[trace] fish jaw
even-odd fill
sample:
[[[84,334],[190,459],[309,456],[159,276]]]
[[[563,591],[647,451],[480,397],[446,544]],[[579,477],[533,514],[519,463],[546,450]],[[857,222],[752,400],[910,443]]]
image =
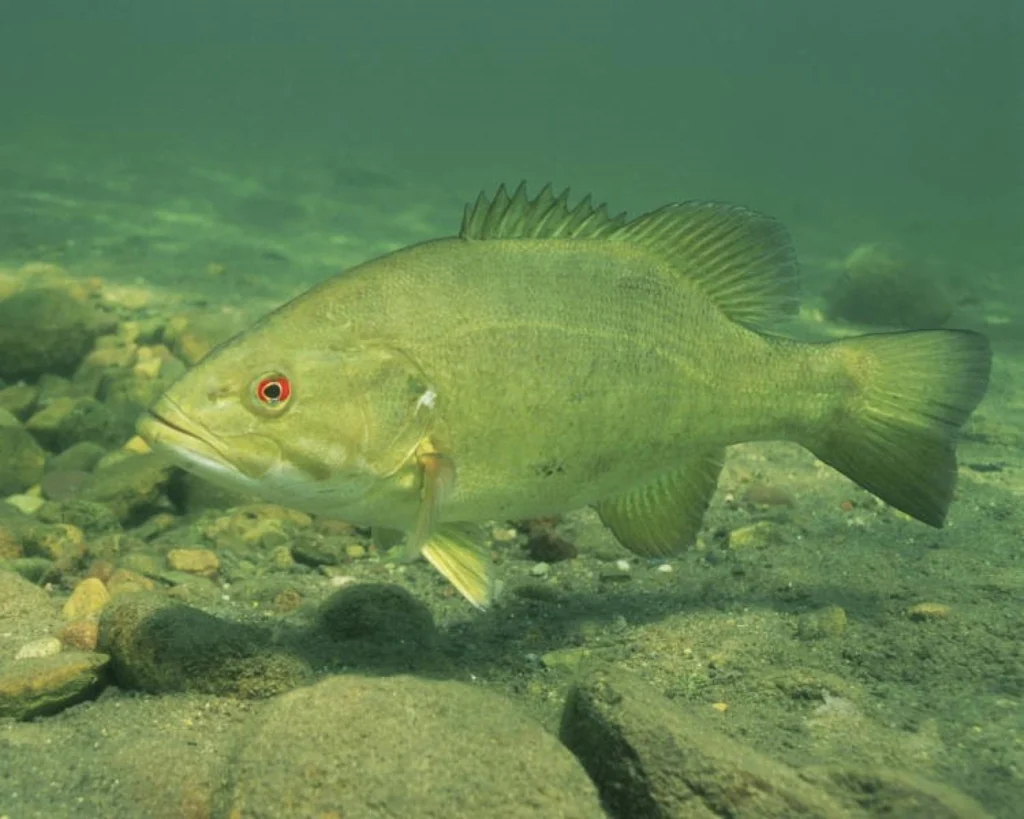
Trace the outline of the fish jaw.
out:
[[[154,450],[165,455],[175,465],[217,484],[235,490],[259,493],[260,479],[266,472],[276,453],[264,452],[253,458],[230,457],[224,452],[228,447],[222,444],[204,427],[193,420],[171,399],[164,396],[138,418],[136,425],[136,432],[152,446]],[[251,444],[256,436],[248,436]]]

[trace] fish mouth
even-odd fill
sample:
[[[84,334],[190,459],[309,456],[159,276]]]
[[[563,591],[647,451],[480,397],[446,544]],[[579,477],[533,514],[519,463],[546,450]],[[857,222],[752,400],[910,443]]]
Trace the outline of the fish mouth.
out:
[[[164,451],[174,459],[184,464],[200,462],[204,466],[234,471],[235,467],[209,441],[210,435],[202,426],[191,420],[173,400],[165,396],[161,398],[148,410],[143,413],[136,422],[136,432],[155,449]]]

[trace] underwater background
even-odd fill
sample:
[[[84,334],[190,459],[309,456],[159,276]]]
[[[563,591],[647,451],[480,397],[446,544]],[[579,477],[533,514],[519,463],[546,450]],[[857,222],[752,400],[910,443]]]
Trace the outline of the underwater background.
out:
[[[263,816],[1019,816],[1024,790],[1024,513],[1024,241],[1024,7],[1018,2],[539,2],[149,2],[14,0],[0,6],[0,497],[0,685],[0,817]],[[159,462],[133,434],[134,418],[184,369],[268,310],[342,269],[414,242],[455,233],[466,201],[525,178],[535,193],[547,181],[634,214],[685,198],[735,202],[773,214],[791,230],[802,267],[803,311],[785,331],[811,339],[906,327],[965,327],[986,333],[995,351],[991,388],[961,440],[959,495],[941,532],[892,511],[794,445],[764,443],[733,448],[696,548],[672,561],[641,561],[620,548],[590,511],[544,521],[496,521],[490,531],[504,598],[488,613],[475,612],[423,563],[402,565],[358,528],[220,492]]]

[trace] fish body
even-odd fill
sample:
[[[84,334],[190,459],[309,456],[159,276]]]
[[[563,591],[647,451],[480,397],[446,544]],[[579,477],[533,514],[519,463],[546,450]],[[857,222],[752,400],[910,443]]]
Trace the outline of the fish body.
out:
[[[318,285],[221,347],[179,379],[140,421],[139,432],[183,466],[220,483],[307,511],[408,533],[410,552],[421,551],[477,605],[487,604],[492,586],[485,554],[463,523],[536,517],[592,505],[623,544],[642,555],[672,555],[692,542],[718,478],[726,445],[755,440],[795,440],[889,502],[931,525],[941,525],[953,493],[956,433],[985,392],[990,354],[984,337],[961,330],[882,334],[829,343],[806,343],[767,333],[765,327],[796,309],[796,261],[784,229],[768,217],[740,208],[708,203],[675,203],[632,220],[545,191],[532,200],[521,186],[511,198],[502,190],[468,208],[459,235],[418,244],[375,259]]]

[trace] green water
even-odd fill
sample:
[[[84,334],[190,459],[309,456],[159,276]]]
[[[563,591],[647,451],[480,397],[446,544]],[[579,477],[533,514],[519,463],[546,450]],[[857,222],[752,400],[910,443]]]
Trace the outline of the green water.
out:
[[[439,628],[443,661],[401,661],[401,671],[483,683],[555,731],[578,649],[609,667],[637,672],[673,701],[698,710],[728,702],[721,730],[774,760],[802,769],[849,763],[904,770],[967,794],[997,817],[1017,817],[1024,790],[1024,585],[1021,555],[1024,452],[1024,242],[1024,8],[1018,0],[694,3],[524,0],[515,4],[389,0],[374,3],[152,2],[13,0],[0,5],[0,283],[24,280],[23,265],[49,262],[77,281],[99,276],[105,288],[137,287],[144,295],[116,315],[120,323],[227,309],[237,326],[334,273],[404,245],[457,231],[464,203],[503,182],[564,185],[633,214],[682,199],[723,200],[764,210],[787,224],[802,262],[806,310],[797,331],[818,336],[865,330],[820,317],[856,248],[885,247],[900,258],[893,274],[948,305],[948,324],[986,332],[996,349],[991,388],[962,442],[960,490],[947,528],[939,533],[898,517],[800,451],[780,445],[740,447],[731,456],[697,550],[674,561],[671,574],[634,561],[628,582],[611,579],[621,554],[592,515],[559,524],[581,554],[543,573],[517,543],[495,545],[504,583],[525,589],[485,616],[467,609],[422,564],[396,570],[377,552],[343,566],[356,580],[399,582],[424,601]],[[94,782],[131,776],[115,750],[89,753],[103,722],[121,747],[132,747],[131,711],[157,737],[159,724],[204,706],[170,693],[142,701],[112,685],[99,700],[32,723],[0,721],[0,816],[142,816]],[[223,567],[188,603],[235,621],[265,615],[300,628],[309,612],[272,603],[286,587],[311,606],[327,597],[326,570],[300,571],[199,531],[197,492],[166,485],[167,504],[118,525],[137,538],[141,558],[112,560],[175,587],[162,562],[171,545],[212,547]],[[85,526],[89,558],[42,576],[59,606],[100,554],[99,536]],[[334,660],[321,647],[302,654],[319,673],[394,671],[388,663]],[[156,770],[188,755],[189,739],[139,750],[136,767]],[[213,698],[216,729],[228,734],[243,722],[245,707],[226,695]],[[780,528],[756,533],[750,550],[728,547],[725,534],[763,519]],[[830,605],[842,607],[847,622],[840,634],[814,631]],[[779,487],[787,500],[763,504],[742,500],[752,485]],[[949,607],[936,619],[914,619],[906,612],[922,601]],[[226,603],[223,585],[266,582]],[[171,513],[170,535],[153,534],[158,511]],[[844,722],[838,699],[856,706],[856,720]],[[211,498],[215,518],[231,500]]]

